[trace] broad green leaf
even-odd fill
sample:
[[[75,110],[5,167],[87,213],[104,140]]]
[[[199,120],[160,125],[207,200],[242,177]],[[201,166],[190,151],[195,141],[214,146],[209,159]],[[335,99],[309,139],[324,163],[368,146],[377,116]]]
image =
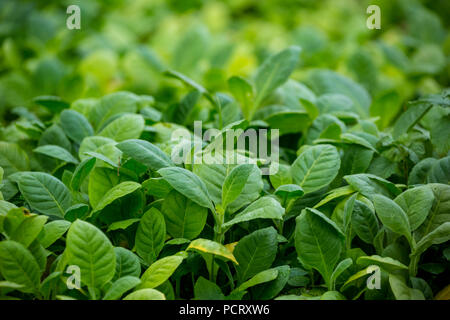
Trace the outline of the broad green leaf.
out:
[[[360,239],[367,243],[372,244],[379,230],[379,225],[375,213],[368,205],[363,202],[356,200],[354,205],[353,212],[351,219],[352,227],[353,229]]]
[[[221,203],[222,197],[222,187],[229,172],[233,169],[235,165],[217,164],[204,164],[198,164],[193,166],[193,172],[200,177],[200,178],[205,184],[211,199],[216,204]],[[263,188],[263,183],[261,175],[261,170],[256,166],[254,166],[241,193],[233,202],[228,205],[228,212],[231,214],[254,201],[260,196],[260,193]]]
[[[340,158],[336,148],[330,145],[318,145],[307,148],[295,161],[292,165],[291,170],[294,182],[302,187],[307,194],[327,186],[335,178],[339,170],[340,164]]]
[[[139,278],[131,276],[125,276],[116,280],[111,286],[105,294],[103,298],[103,300],[118,300],[123,294],[132,289],[141,283],[141,281]]]
[[[113,202],[118,199],[132,193],[140,188],[141,186],[140,184],[135,182],[129,181],[125,181],[113,187],[109,190],[104,195],[100,200],[95,207],[93,211],[94,212],[100,211]]]
[[[122,220],[111,223],[108,227],[108,230],[106,231],[124,230],[131,226],[132,225],[140,221],[140,219],[138,218],[129,218],[131,219]]]
[[[432,245],[435,244],[440,244],[450,240],[450,222],[445,222],[426,235],[418,242],[416,247],[412,254],[413,255],[419,255],[422,253]]]
[[[65,110],[60,114],[60,119],[61,125],[63,129],[67,136],[77,143],[80,144],[85,137],[94,135],[94,131],[91,125],[88,121],[83,115],[78,112],[74,110]]]
[[[450,184],[450,156],[438,160],[438,161],[432,164],[427,176],[427,182],[430,183],[437,183]]]
[[[249,221],[255,219],[275,219],[282,220],[284,213],[284,208],[280,204],[280,203],[273,198],[268,196],[260,198],[251,204],[241,212],[239,213],[232,219],[221,225],[224,228],[228,228],[235,224],[246,221]]]
[[[56,220],[45,224],[40,234],[39,235],[38,239],[41,245],[45,248],[49,247],[52,244],[60,238],[69,228],[71,224],[69,221],[63,220]]]
[[[395,122],[394,127],[393,134],[394,138],[398,138],[404,133],[408,132],[425,114],[429,111],[433,104],[421,102],[415,102],[413,103],[409,103],[409,108],[404,112],[400,116]]]
[[[225,298],[220,288],[215,283],[208,280],[200,276],[197,280],[194,287],[194,296],[196,300],[224,300]]]
[[[38,289],[40,281],[40,269],[33,255],[20,243],[10,240],[0,241],[0,272],[5,280],[24,286],[19,289],[24,292],[36,292]]]
[[[17,172],[26,171],[30,169],[30,165],[28,157],[24,150],[21,149],[17,144],[3,141],[0,141],[0,165],[4,171],[4,178],[6,178],[11,174]]]
[[[199,238],[191,242],[185,251],[191,250],[196,251],[200,253],[205,253],[213,255],[218,256],[225,259],[230,260],[237,264],[238,262],[231,251],[221,244],[217,242],[206,239]]]
[[[252,295],[254,299],[261,300],[268,300],[272,299],[280,293],[288,282],[289,277],[291,269],[288,265],[284,265],[273,268],[277,270],[278,274],[277,278],[269,282],[259,286],[252,291]]]
[[[226,177],[222,187],[222,207],[226,210],[227,206],[235,200],[241,193],[246,184],[249,177],[253,169],[254,165],[252,164],[240,164],[232,169]]]
[[[328,218],[322,213],[314,209],[307,208],[303,210],[301,214],[296,218],[295,241],[295,245],[299,259],[301,260],[303,264],[319,271],[329,288],[330,286],[330,280],[336,264],[339,260],[340,255],[343,248],[344,235],[333,221]]]
[[[115,146],[127,155],[150,168],[155,171],[162,168],[174,166],[172,160],[159,148],[151,143],[147,141],[135,139],[125,140]]]
[[[367,198],[372,199],[373,195],[379,194],[383,195],[387,197],[392,197],[397,195],[401,193],[400,189],[399,189],[391,182],[374,175],[370,174],[354,174],[344,176],[344,180],[355,189]]]
[[[373,255],[371,256],[363,256],[358,258],[356,262],[363,267],[366,267],[370,265],[376,265],[388,272],[394,272],[400,270],[408,270],[408,267],[396,260],[389,257],[382,257],[377,255]]]
[[[110,189],[118,184],[123,180],[123,176],[118,176],[117,171],[107,168],[100,168],[98,167],[93,170],[89,176],[89,183],[88,188],[89,202],[94,209],[99,203],[104,196]]]
[[[433,192],[434,196],[434,201],[431,210],[428,215],[425,221],[415,232],[415,236],[416,240],[419,240],[434,230],[441,225],[446,222],[450,222],[450,186],[443,184],[429,184],[426,186],[430,187]]]
[[[236,268],[239,281],[241,283],[249,279],[258,273],[271,267],[277,252],[277,231],[272,227],[256,230],[252,233],[241,238],[235,248],[233,252],[239,265]]]
[[[159,210],[155,208],[152,208],[145,212],[140,221],[136,234],[135,243],[136,251],[143,259],[146,263],[150,264],[156,260],[164,244],[166,233],[166,227],[163,216]]]
[[[123,300],[166,300],[165,295],[159,291],[154,289],[150,289],[149,288],[145,289],[141,289],[133,292],[126,296]]]
[[[420,290],[416,289],[413,289],[407,286],[404,280],[398,276],[391,274],[389,276],[389,281],[391,288],[392,291],[396,300],[425,300],[425,298],[423,294]]]
[[[234,76],[227,80],[229,89],[235,98],[239,103],[243,114],[245,119],[250,120],[252,116],[254,111],[253,104],[253,100],[254,94],[252,85],[248,81],[241,77],[237,76]]]
[[[347,300],[345,296],[339,292],[337,291],[326,291],[320,298],[320,300]]]
[[[86,137],[82,142],[79,149],[78,155],[81,160],[85,160],[91,157],[86,153],[91,152],[95,152],[99,153],[101,151],[107,146],[111,145],[115,146],[117,143],[113,140],[109,138],[105,137],[97,136],[89,136],[91,137]]]
[[[15,229],[13,233],[9,235],[9,239],[21,243],[25,248],[29,247],[32,242],[36,239],[43,228],[48,218],[47,216],[37,215],[33,215],[33,216],[25,218]]]
[[[336,282],[340,275],[346,270],[353,264],[353,260],[351,258],[347,258],[347,259],[342,260],[336,267],[331,275],[330,279],[330,283],[331,289],[335,289]]]
[[[199,235],[203,229],[205,225],[208,213],[207,209],[190,200],[180,193],[173,189],[165,198],[161,210],[165,218],[168,233],[175,238],[180,238],[193,239]]]
[[[66,209],[70,206],[72,199],[70,192],[62,182],[56,178],[46,173],[40,172],[29,172],[29,173],[22,175],[19,179],[18,187],[25,199],[33,209],[45,214],[63,217]]]
[[[87,158],[82,161],[76,168],[72,176],[72,178],[70,184],[72,190],[77,191],[78,191],[81,185],[88,176],[94,167],[96,163],[96,158],[91,157],[93,158]]]
[[[33,102],[37,104],[45,107],[50,111],[54,113],[57,113],[61,111],[70,107],[70,104],[65,101],[63,101],[60,97],[56,96],[44,95],[46,96],[40,96],[33,98]]]
[[[434,201],[434,195],[431,189],[427,186],[422,186],[410,189],[405,191],[393,200],[401,207],[408,217],[410,225],[412,231],[416,230],[425,220],[429,213]]]
[[[93,106],[89,113],[88,118],[91,122],[97,131],[101,129],[109,119],[113,118],[112,117],[122,113],[134,113],[137,111],[139,100],[138,96],[130,92],[125,92],[116,92],[106,95],[100,99],[100,101]]]
[[[317,208],[335,199],[340,197],[349,195],[354,193],[356,191],[350,186],[344,186],[332,190],[328,193],[326,197],[322,199],[319,203],[314,206],[314,208]]]
[[[158,260],[151,265],[144,273],[141,278],[141,285],[138,286],[138,289],[147,288],[155,288],[165,282],[175,271],[182,262],[184,258],[181,256],[173,255]]]
[[[287,80],[295,68],[298,62],[301,49],[296,46],[292,46],[265,60],[262,65],[258,69],[255,78],[255,87],[256,91],[255,100],[255,106],[259,106],[264,99],[273,91]]]
[[[110,241],[102,231],[90,223],[80,220],[76,220],[70,227],[67,235],[65,256],[66,254],[67,264],[76,265],[80,268],[81,274],[81,282],[92,288],[100,288],[114,277],[115,270],[116,258],[113,247]]]
[[[425,184],[427,181],[428,174],[431,168],[438,160],[434,158],[425,158],[417,163],[412,169],[409,173],[408,180],[408,185],[421,184]]]
[[[285,164],[279,163],[278,166],[278,170],[276,173],[269,176],[270,181],[273,187],[276,189],[281,186],[284,185],[288,184],[292,184],[292,178],[291,173],[290,166]]]
[[[87,217],[88,212],[90,207],[86,204],[80,203],[72,206],[67,209],[64,216],[64,219],[71,222],[75,221],[76,219],[80,219],[82,220]]]
[[[100,131],[99,135],[105,137],[112,139],[115,141],[119,142],[130,139],[138,139],[143,131],[145,124],[144,118],[140,115],[134,114],[126,114],[110,122],[104,129]]]
[[[138,257],[134,253],[127,249],[122,247],[115,247],[114,250],[116,262],[115,267],[115,273],[113,279],[114,280],[127,276],[139,277],[141,273],[141,265]]]
[[[348,78],[330,70],[317,70],[312,72],[308,80],[309,87],[318,95],[331,94],[340,94],[349,98],[353,101],[353,105],[350,110],[363,117],[367,116],[369,112],[369,108],[371,104],[371,98],[365,88]]]
[[[168,168],[163,168],[157,171],[172,187],[182,194],[196,203],[203,207],[209,208],[214,212],[214,207],[212,203],[207,189],[204,183],[198,176],[191,172],[185,169],[178,167],[170,167]]]
[[[293,184],[285,184],[287,185],[282,185],[277,188],[274,192],[274,194],[280,198],[285,201],[290,200],[290,199],[300,197],[304,195],[304,191],[303,190],[300,186]]]
[[[78,164],[78,160],[71,155],[67,150],[59,146],[55,145],[43,145],[45,146],[40,146],[34,149],[33,151],[37,153],[43,154],[50,157],[69,163],[71,163]]]
[[[236,290],[240,291],[244,291],[251,287],[264,283],[274,280],[278,275],[278,270],[274,268],[266,270],[260,272],[254,276],[250,279],[241,284]]]
[[[401,207],[392,200],[386,197],[381,195],[375,194],[372,198],[376,213],[383,224],[385,226],[394,232],[405,236],[411,243],[411,230],[409,222],[408,217]]]

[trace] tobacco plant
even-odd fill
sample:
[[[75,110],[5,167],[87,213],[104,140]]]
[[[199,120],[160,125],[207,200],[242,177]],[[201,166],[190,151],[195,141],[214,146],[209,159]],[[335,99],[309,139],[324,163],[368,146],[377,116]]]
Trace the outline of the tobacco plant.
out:
[[[351,59],[357,82],[315,59],[329,57],[325,48],[312,50],[308,31],[299,31],[300,46],[292,45],[272,54],[264,54],[255,72],[226,75],[220,71],[219,52],[211,61],[210,71],[196,78],[198,40],[204,32],[196,28],[181,39],[172,64],[168,67],[143,46],[137,52],[149,63],[157,81],[154,88],[142,90],[140,79],[128,80],[136,86],[115,90],[107,75],[95,72],[96,61],[110,62],[103,56],[91,57],[80,72],[94,73],[94,78],[84,75],[88,90],[77,96],[77,72],[59,77],[65,86],[73,86],[75,95],[60,86],[56,96],[45,83],[28,109],[14,103],[19,100],[7,97],[5,118],[0,137],[0,299],[94,299],[112,300],[203,299],[228,300],[253,299],[328,300],[361,299],[449,299],[450,219],[450,89],[433,90],[434,94],[417,94],[407,103],[391,88],[384,88],[381,78],[366,76],[359,62],[371,70],[371,60],[362,52]],[[237,140],[246,130],[277,129],[278,133],[264,137],[258,144],[279,139],[279,158],[268,162],[246,148],[239,149]],[[397,63],[409,58],[381,43],[387,57]],[[239,162],[228,163],[220,143],[230,143]],[[416,86],[416,76],[430,71],[404,70],[407,86]],[[202,130],[216,129],[209,139],[196,135],[194,121],[201,121]],[[213,152],[223,160],[213,164],[194,161]],[[297,72],[310,65],[320,67],[300,76]],[[262,170],[278,167],[271,175]],[[214,75],[223,80],[217,85]]]

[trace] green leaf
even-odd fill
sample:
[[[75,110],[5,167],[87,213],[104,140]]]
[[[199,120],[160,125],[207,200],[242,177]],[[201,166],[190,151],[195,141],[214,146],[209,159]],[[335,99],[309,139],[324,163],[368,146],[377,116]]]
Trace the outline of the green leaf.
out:
[[[318,270],[324,279],[328,287],[330,287],[330,282],[334,267],[339,260],[340,255],[343,248],[344,235],[333,221],[332,221],[322,213],[315,209],[306,208],[302,212],[296,219],[295,240],[295,245],[299,259],[305,265]]]
[[[125,276],[116,280],[111,286],[105,294],[103,298],[103,300],[118,300],[123,294],[132,289],[141,283],[141,281],[139,278],[131,276]]]
[[[434,201],[430,212],[427,217],[425,221],[415,232],[415,236],[416,240],[419,240],[437,228],[441,225],[446,222],[450,222],[450,186],[442,184],[428,184],[428,188],[429,186],[433,192],[434,196]]]
[[[115,247],[114,250],[116,262],[115,267],[115,272],[113,280],[116,280],[123,277],[128,276],[139,277],[141,273],[141,265],[138,257],[134,253],[129,250],[122,247]]]
[[[438,161],[432,164],[427,176],[427,182],[430,183],[437,183],[450,184],[450,156],[438,160]]]
[[[403,134],[409,131],[425,114],[429,111],[433,104],[420,102],[409,103],[409,108],[404,112],[400,116],[395,123],[393,133],[394,138],[399,138]]]
[[[331,289],[335,290],[335,285],[337,280],[342,273],[346,270],[353,264],[353,260],[351,258],[347,258],[347,259],[342,260],[336,267],[331,275],[330,279],[330,283]]]
[[[254,112],[253,101],[254,97],[253,88],[251,84],[245,79],[241,77],[237,76],[232,76],[228,81],[228,86],[235,99],[239,102],[244,118],[250,121],[252,116]]]
[[[440,244],[450,240],[450,222],[445,222],[436,228],[425,236],[418,242],[416,247],[412,254],[416,256],[421,254],[433,244]]]
[[[82,161],[76,168],[72,176],[71,183],[70,181],[70,186],[74,191],[78,191],[81,185],[88,176],[94,167],[96,163],[96,158],[90,157],[92,158],[87,158]]]
[[[278,270],[278,274],[277,278],[271,281],[259,286],[252,291],[252,297],[257,300],[268,300],[272,299],[280,293],[288,282],[291,269],[288,265],[285,265],[272,268]]]
[[[392,272],[393,273],[399,270],[408,270],[408,267],[396,260],[389,257],[382,257],[377,255],[374,255],[370,256],[362,256],[357,259],[357,264],[363,267],[366,267],[370,265],[376,265],[388,272]]]
[[[100,288],[114,277],[115,270],[116,258],[113,247],[110,241],[102,231],[90,223],[80,220],[75,220],[69,229],[67,236],[65,253],[68,264],[76,265],[80,268],[81,274],[81,282],[87,285],[91,288]]]
[[[225,298],[221,290],[215,283],[208,280],[200,276],[197,280],[194,287],[194,294],[195,300],[224,300]]]
[[[232,219],[221,225],[224,228],[228,228],[235,224],[246,221],[249,221],[255,219],[275,219],[282,220],[285,211],[283,207],[281,207],[280,203],[273,198],[268,196],[260,198],[251,204],[241,212],[239,213]]]
[[[69,221],[61,220],[57,220],[48,223],[44,225],[43,229],[39,235],[38,239],[39,239],[40,244],[45,248],[49,247],[51,245],[61,237],[69,228],[71,224]]]
[[[264,283],[274,280],[278,275],[278,270],[274,268],[266,270],[260,272],[254,276],[250,279],[241,284],[236,290],[240,291],[244,291],[251,287]]]
[[[135,243],[136,251],[143,259],[146,263],[150,264],[156,260],[164,244],[166,233],[166,227],[163,216],[159,210],[155,208],[152,208],[145,212],[140,221],[136,234]]]
[[[17,227],[12,234],[11,233],[9,239],[20,243],[26,247],[29,247],[32,242],[36,239],[43,228],[48,218],[47,216],[35,215],[30,217],[26,217]]]
[[[174,164],[170,158],[159,148],[153,144],[147,141],[135,139],[125,140],[115,146],[127,155],[150,168],[156,171],[162,168],[174,166]]]
[[[137,222],[141,221],[140,220],[139,218],[132,218],[130,219],[122,220],[111,223],[108,227],[107,232],[111,231],[120,230],[124,230],[126,229]]]
[[[145,124],[145,120],[141,115],[133,114],[126,114],[110,122],[104,129],[100,131],[99,135],[105,137],[112,139],[115,141],[120,142],[129,139],[138,139],[144,129]]]
[[[258,273],[271,267],[272,263],[274,262],[277,251],[277,232],[272,226],[267,228],[261,229],[254,232],[241,238],[233,251],[234,256],[239,264],[236,268],[238,278],[240,283],[244,282]]]
[[[389,274],[389,282],[392,291],[396,300],[425,300],[425,298],[420,290],[416,289],[413,289],[407,286],[404,280],[398,276],[391,274]]]
[[[33,102],[39,105],[46,107],[50,111],[54,113],[57,113],[61,111],[70,107],[70,104],[62,100],[60,97],[56,96],[51,96],[48,95],[44,96],[40,96],[33,98]]]
[[[237,264],[238,263],[232,252],[227,249],[226,247],[219,243],[207,239],[203,239],[199,238],[191,242],[185,251],[191,250],[196,251],[200,253],[205,253],[214,255],[225,259],[230,260]]]
[[[368,205],[361,201],[356,200],[354,205],[353,212],[351,219],[352,227],[353,229],[360,239],[367,243],[372,244],[379,230],[379,225],[374,211]]]
[[[208,213],[207,209],[190,200],[175,190],[172,190],[165,198],[161,210],[165,218],[168,233],[175,238],[180,238],[193,239],[199,235],[203,229],[205,225]]]
[[[30,165],[27,154],[17,144],[3,141],[0,141],[0,165],[4,171],[5,178],[14,173],[24,171],[29,171]]]
[[[335,178],[338,173],[340,166],[340,158],[336,148],[330,145],[318,145],[307,148],[295,161],[292,165],[291,171],[294,182],[302,187],[305,193],[310,193],[326,186]]]
[[[94,131],[91,125],[88,121],[83,115],[78,112],[74,110],[65,110],[61,113],[60,118],[61,126],[68,137],[77,143],[80,144],[85,137],[94,135]]]
[[[72,206],[67,209],[64,216],[64,219],[71,222],[75,221],[76,219],[80,219],[82,220],[87,217],[87,214],[89,210],[89,206],[86,204],[80,203]]]
[[[125,196],[132,193],[142,187],[139,183],[129,181],[125,181],[113,187],[109,190],[106,193],[97,204],[94,209],[92,213],[100,211],[110,204],[116,200]]]
[[[159,291],[154,289],[142,289],[131,293],[124,298],[123,300],[166,300],[165,295]]]
[[[88,152],[96,152],[98,153],[105,149],[106,146],[115,146],[117,143],[113,140],[109,138],[98,136],[89,136],[91,137],[86,137],[82,142],[80,146],[78,154],[80,159],[84,160],[91,157],[88,154]]]
[[[71,163],[78,164],[78,160],[71,155],[67,150],[59,146],[55,145],[45,145],[35,148],[33,151],[37,153],[43,154],[50,157],[69,163]]]
[[[226,211],[228,204],[232,203],[241,193],[253,169],[254,165],[252,164],[240,164],[232,169],[226,177],[222,187],[222,206]]]
[[[102,168],[96,167],[89,176],[89,182],[88,189],[89,201],[92,207],[95,208],[109,190],[124,180],[122,176],[118,176],[117,171],[107,168]]]
[[[10,240],[0,241],[0,272],[5,280],[24,286],[19,289],[24,292],[36,292],[39,286],[40,280],[40,269],[33,255],[20,243]]]
[[[422,186],[410,189],[405,191],[393,200],[401,207],[408,217],[409,223],[412,231],[416,230],[426,219],[432,207],[434,200],[434,195],[431,189],[427,186]]]
[[[138,289],[147,288],[155,288],[162,284],[167,280],[168,280],[182,262],[184,257],[176,255],[172,255],[158,260],[151,265],[144,273],[141,278],[141,285],[139,285]]]
[[[25,199],[33,209],[45,214],[63,217],[66,209],[70,206],[72,199],[70,192],[62,182],[56,178],[46,173],[40,172],[30,172],[19,177],[18,187]]]
[[[255,78],[255,87],[256,91],[255,100],[255,106],[259,106],[264,99],[273,91],[287,80],[295,68],[298,62],[301,49],[296,46],[292,46],[265,60],[262,65],[258,69]]]
[[[405,236],[411,243],[411,230],[409,222],[408,217],[401,207],[392,200],[386,197],[381,195],[376,194],[372,196],[372,198],[376,212],[383,225],[385,226],[394,232]]]
[[[178,167],[170,167],[168,168],[163,168],[157,171],[172,187],[182,194],[196,203],[203,207],[210,208],[214,213],[214,207],[212,203],[207,189],[204,183],[198,176],[191,172],[185,169]]]

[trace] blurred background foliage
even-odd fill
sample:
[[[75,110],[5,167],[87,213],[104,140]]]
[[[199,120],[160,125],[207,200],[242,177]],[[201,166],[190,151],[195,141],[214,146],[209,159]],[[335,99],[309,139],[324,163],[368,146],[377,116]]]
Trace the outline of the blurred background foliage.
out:
[[[53,116],[47,109],[37,106],[32,97],[43,95],[55,95],[70,103],[79,98],[100,97],[113,91],[126,90],[155,97],[156,107],[164,111],[173,100],[178,101],[186,92],[178,81],[164,77],[161,72],[169,68],[183,73],[202,84],[211,91],[228,91],[227,80],[232,74],[251,78],[257,68],[266,57],[291,45],[302,47],[301,59],[292,78],[306,82],[313,69],[331,69],[362,84],[371,95],[371,116],[380,116],[380,110],[388,110],[392,116],[382,117],[378,126],[386,127],[404,106],[404,102],[429,93],[437,93],[449,85],[449,65],[450,39],[448,34],[450,2],[446,0],[381,0],[377,1],[339,0],[316,1],[312,0],[233,0],[227,1],[181,0],[119,0],[99,1],[89,0],[47,1],[1,0],[0,5],[0,120],[6,125],[31,109],[40,116]],[[66,26],[67,8],[71,3],[81,7],[81,30],[68,30]],[[366,26],[368,4],[378,4],[381,8],[381,30],[369,30]]]

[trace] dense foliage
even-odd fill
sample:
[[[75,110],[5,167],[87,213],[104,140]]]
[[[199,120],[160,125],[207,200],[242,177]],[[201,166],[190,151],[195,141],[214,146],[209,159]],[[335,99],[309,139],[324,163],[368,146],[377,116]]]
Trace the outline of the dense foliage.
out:
[[[82,1],[1,1],[0,14],[0,299],[450,299],[450,113],[448,20],[448,1],[372,1],[382,8],[382,30],[367,29],[366,1],[265,1],[233,0],[228,3],[209,1]],[[213,150],[222,159],[226,156],[218,146],[223,140],[237,147],[237,138],[226,134],[241,129],[279,129],[279,136],[268,134],[259,144],[279,138],[279,161],[266,162],[249,150],[234,150],[241,163],[197,163],[192,160]],[[80,4],[82,21],[80,31],[65,28],[67,5]],[[206,141],[194,134],[194,121],[200,121],[204,130],[215,128],[217,132]],[[262,169],[279,167],[275,174],[264,175]],[[174,135],[182,128],[189,139]],[[173,158],[188,149],[178,164]]]

